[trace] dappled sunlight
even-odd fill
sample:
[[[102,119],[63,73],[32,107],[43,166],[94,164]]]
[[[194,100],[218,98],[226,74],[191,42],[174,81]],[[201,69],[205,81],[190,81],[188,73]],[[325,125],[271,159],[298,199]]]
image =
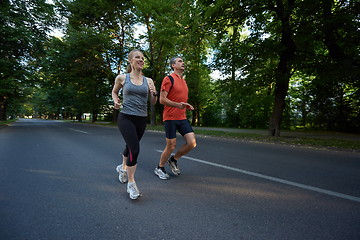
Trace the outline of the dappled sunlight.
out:
[[[55,171],[40,169],[24,169],[25,171],[34,173],[38,173],[52,175],[58,175],[59,173]]]
[[[288,189],[284,190],[280,185],[274,187],[274,184],[264,183],[256,183],[249,181],[240,181],[234,178],[229,179],[219,178],[208,178],[201,183],[197,182],[192,183],[190,186],[198,189],[204,192],[208,191],[213,193],[230,195],[242,197],[254,197],[268,199],[274,199],[295,200],[299,198],[299,197],[303,198],[305,196],[301,195],[289,194]],[[255,188],[249,188],[249,186],[258,186]]]
[[[49,178],[57,180],[61,180],[72,181],[81,181],[81,179],[72,178],[68,177],[60,176],[49,176]]]
[[[200,176],[183,175],[179,177],[173,177],[167,181],[160,181],[154,177],[154,181],[142,181],[140,177],[137,182],[139,187],[148,197],[162,195],[175,196],[187,198],[196,196],[196,198],[203,200],[209,199],[215,196],[220,196],[229,200],[246,199],[268,200],[301,201],[311,198],[311,194],[305,194],[297,188],[279,183],[275,183],[254,178],[246,179],[242,177],[232,177]],[[120,184],[117,179],[117,176],[108,174],[98,175],[94,178],[87,175],[83,176],[73,175],[67,176],[57,171],[41,169],[25,169],[26,172],[37,174],[45,175],[50,179],[71,183],[78,182],[83,182],[78,187],[70,188],[66,191],[62,190],[62,194],[67,193],[74,198],[81,199],[85,199],[89,197],[88,193],[80,191],[80,189],[92,189],[92,191],[100,192],[103,194],[115,194],[121,190],[126,196],[126,184]]]
[[[76,173],[56,171],[43,169],[24,169],[24,171],[31,174],[30,178],[31,180],[26,182],[32,186],[36,186],[36,189],[34,189],[33,196],[38,196],[42,198],[46,196],[49,200],[54,198],[61,199],[65,201],[79,201],[90,204],[94,201],[100,201],[104,202],[109,201],[109,196],[112,196],[118,192],[118,187],[115,177],[113,182],[108,174],[94,176],[88,172],[88,174],[77,175]],[[126,185],[122,185],[125,193]],[[45,181],[38,182],[38,179],[42,179]],[[55,186],[57,187],[50,187]]]
[[[176,186],[179,184],[172,184],[172,187],[166,187],[155,190],[168,194],[175,194],[188,195],[193,196],[196,192],[196,195],[206,198],[215,195],[223,196],[227,198],[254,198],[268,200],[272,200],[276,199],[289,201],[293,201],[309,199],[312,195],[308,194],[302,194],[298,192],[298,188],[264,181],[259,181],[255,179],[254,181],[244,180],[238,178],[212,177],[214,176],[204,177],[194,177],[182,178],[180,185],[182,186]],[[187,185],[185,190],[182,185]],[[292,192],[291,188],[295,189]]]
[[[116,193],[118,190],[118,188],[123,187],[121,188],[126,189],[126,184],[117,185],[107,184],[93,183],[95,184],[92,184],[93,189],[99,190],[100,191],[104,191],[110,193]]]
[[[46,177],[57,180],[76,181],[81,181],[81,179],[68,177],[61,175],[61,173],[56,171],[47,170],[41,169],[24,169],[26,172],[35,173],[46,175],[49,175]]]

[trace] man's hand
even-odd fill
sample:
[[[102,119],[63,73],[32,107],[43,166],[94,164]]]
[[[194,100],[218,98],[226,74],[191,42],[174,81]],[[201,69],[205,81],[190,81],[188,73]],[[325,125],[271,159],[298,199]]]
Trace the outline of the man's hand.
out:
[[[191,105],[187,103],[181,102],[180,104],[183,106],[179,109],[183,109],[186,108],[186,109],[191,111],[194,110],[194,107]]]

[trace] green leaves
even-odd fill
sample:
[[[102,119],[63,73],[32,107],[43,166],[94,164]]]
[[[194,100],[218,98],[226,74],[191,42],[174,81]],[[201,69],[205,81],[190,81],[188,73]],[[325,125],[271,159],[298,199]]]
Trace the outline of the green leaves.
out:
[[[77,115],[85,111],[110,113],[110,91],[116,74],[123,73],[127,62],[127,53],[134,48],[143,49],[146,59],[144,74],[153,79],[158,89],[164,76],[170,71],[168,64],[169,58],[176,55],[182,55],[187,63],[186,78],[190,91],[189,102],[197,108],[190,117],[194,124],[220,124],[229,126],[265,128],[272,124],[278,133],[281,126],[288,127],[296,125],[351,131],[358,131],[360,111],[359,107],[360,91],[359,17],[360,3],[354,0],[344,1],[324,0],[320,1],[306,0],[240,0],[202,0],[198,1],[180,0],[115,1],[111,0],[56,0],[56,8],[42,0],[24,1],[1,1],[0,30],[0,105],[15,112],[24,96],[31,96],[26,92],[36,91],[40,97],[35,101],[41,111],[53,116],[59,116],[60,112]],[[67,22],[65,36],[61,39],[52,39],[48,42],[46,32],[59,22]],[[222,72],[222,78],[215,80],[210,78],[210,73],[215,70]],[[135,26],[141,26],[145,28],[139,39],[135,38]],[[156,121],[160,123],[162,106],[158,105],[156,109]],[[5,117],[0,111],[0,119]]]
[[[47,37],[47,33],[56,23],[54,16],[53,6],[42,1],[29,0],[31,1],[2,1],[0,11],[0,43],[0,110],[0,120],[6,120],[9,113],[15,114],[18,107],[19,99],[23,97],[22,91],[29,85],[33,85],[30,77],[35,67],[35,59],[39,58],[43,53],[43,42]]]
[[[262,1],[250,0],[236,4],[232,1],[201,1],[206,7],[205,16],[209,16],[208,27],[217,34],[213,42],[214,56],[213,67],[229,75],[220,86],[224,93],[216,98],[225,98],[226,93],[232,104],[227,104],[225,116],[231,116],[238,113],[239,119],[234,118],[224,123],[229,125],[247,126],[251,123],[250,116],[268,116],[272,106],[274,107],[272,123],[279,128],[283,109],[287,100],[286,94],[292,95],[295,91],[287,92],[287,83],[294,78],[293,72],[300,74],[304,79],[311,79],[312,84],[308,84],[303,88],[303,81],[298,81],[290,88],[309,89],[301,95],[302,107],[308,111],[297,112],[295,102],[290,102],[291,118],[287,107],[283,121],[284,126],[291,126],[291,122],[299,121],[306,126],[317,126],[345,130],[344,125],[348,129],[359,129],[359,124],[353,125],[355,118],[359,118],[360,112],[351,106],[358,103],[359,60],[358,44],[354,44],[354,40],[358,34],[359,24],[358,15],[354,14],[360,5],[357,1],[338,2],[329,0],[316,2],[308,0],[302,1]],[[256,102],[262,97],[267,99],[269,94],[275,99],[274,104],[262,104],[270,100]],[[236,30],[240,32],[245,27],[249,33],[247,37],[235,36]],[[248,107],[252,105],[259,106],[258,110]],[[247,119],[241,124],[235,124],[232,120],[241,123],[243,119]],[[263,120],[259,122],[263,122],[262,128],[267,127]],[[358,96],[350,100],[347,96]],[[356,84],[357,88],[349,87]],[[309,94],[314,95],[309,99]]]

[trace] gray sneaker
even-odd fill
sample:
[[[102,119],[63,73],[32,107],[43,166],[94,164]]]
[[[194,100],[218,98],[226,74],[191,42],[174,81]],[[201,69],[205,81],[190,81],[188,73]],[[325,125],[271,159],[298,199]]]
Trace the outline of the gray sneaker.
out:
[[[157,168],[157,166],[154,171],[155,175],[157,175],[160,179],[165,180],[169,179],[170,177],[165,171],[165,170],[160,169],[162,168]]]
[[[120,166],[119,164],[116,168],[116,170],[119,174],[119,181],[122,183],[126,183],[128,181],[127,170],[124,170],[122,167],[122,163]]]
[[[133,200],[134,200],[140,197],[141,195],[141,194],[135,182],[129,183],[128,181],[127,188],[127,192],[129,193],[129,197]]]
[[[171,158],[173,157],[170,157],[167,161],[169,165],[170,166],[172,171],[174,175],[180,175],[181,172],[180,171],[179,167],[177,166],[177,162],[172,161]]]

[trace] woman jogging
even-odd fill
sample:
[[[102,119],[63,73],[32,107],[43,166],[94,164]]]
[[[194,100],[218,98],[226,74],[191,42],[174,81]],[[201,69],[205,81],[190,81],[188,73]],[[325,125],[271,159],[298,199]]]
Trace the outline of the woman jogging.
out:
[[[131,51],[128,56],[127,74],[118,75],[115,79],[115,83],[112,92],[112,97],[116,109],[119,109],[122,104],[122,109],[119,114],[117,122],[120,131],[124,139],[126,146],[122,154],[122,164],[116,167],[116,170],[119,174],[119,180],[122,184],[127,182],[127,191],[131,199],[136,199],[141,196],[141,194],[135,182],[134,177],[137,165],[137,161],[140,150],[140,141],[145,131],[147,118],[147,102],[150,94],[150,100],[151,104],[155,104],[157,100],[156,90],[152,79],[143,76],[142,70],[144,65],[144,56],[142,52],[136,49]],[[119,95],[119,91],[122,87],[123,91],[123,100],[121,105]]]

